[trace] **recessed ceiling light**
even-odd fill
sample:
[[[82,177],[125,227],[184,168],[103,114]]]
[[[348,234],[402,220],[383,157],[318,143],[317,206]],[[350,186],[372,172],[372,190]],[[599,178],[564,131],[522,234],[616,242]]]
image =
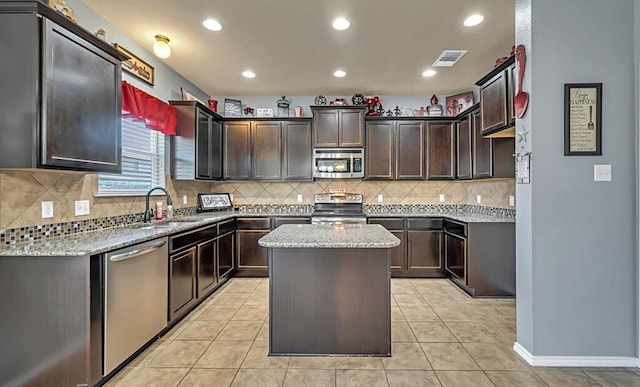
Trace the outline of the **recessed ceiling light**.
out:
[[[423,77],[431,77],[435,75],[436,75],[436,71],[432,69],[427,69],[429,70],[425,70],[422,74]]]
[[[246,78],[255,78],[255,76],[256,76],[254,72],[247,70],[242,73],[242,76]]]
[[[222,30],[222,26],[217,20],[213,19],[207,19],[202,22],[204,27],[212,31],[218,31]]]
[[[485,18],[481,15],[479,14],[475,14],[470,16],[465,19],[464,24],[465,26],[470,27],[475,26],[481,23],[484,19]]]
[[[338,70],[333,73],[333,75],[336,77],[340,77],[338,78],[344,77],[346,76],[346,72],[342,70]]]
[[[350,23],[347,19],[340,17],[334,20],[332,24],[333,28],[340,31],[348,29],[350,27]]]

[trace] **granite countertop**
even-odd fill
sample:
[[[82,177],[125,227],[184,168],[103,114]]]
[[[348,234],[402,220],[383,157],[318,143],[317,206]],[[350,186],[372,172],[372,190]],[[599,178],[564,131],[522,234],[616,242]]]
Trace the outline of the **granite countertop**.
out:
[[[237,217],[310,217],[313,213],[309,211],[280,212],[271,210],[263,210],[255,212],[239,211],[232,211],[204,213],[179,217],[169,220],[147,224],[138,223],[126,226],[94,231],[82,234],[77,234],[59,238],[46,239],[13,245],[0,247],[0,256],[81,256],[99,254],[146,241],[203,227],[213,223]],[[489,215],[465,211],[429,210],[405,210],[401,211],[371,211],[367,213],[367,217],[445,217],[469,223],[496,222],[516,222],[513,217]],[[350,245],[360,243],[356,239],[349,239],[341,242],[343,247],[354,247]],[[357,231],[350,234],[336,234],[343,238],[356,238]],[[320,227],[309,225],[302,225],[308,227]]]
[[[281,225],[257,241],[260,246],[271,248],[391,248],[400,245],[400,240],[380,225],[359,224],[347,225],[323,225],[301,224]]]

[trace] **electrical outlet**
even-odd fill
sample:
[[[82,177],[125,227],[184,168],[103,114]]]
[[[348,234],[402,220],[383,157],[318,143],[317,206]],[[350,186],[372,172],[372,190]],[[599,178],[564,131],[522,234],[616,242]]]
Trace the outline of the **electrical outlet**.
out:
[[[480,204],[481,202],[481,195],[477,195],[476,201],[477,199],[477,204]]]
[[[380,195],[377,195],[377,202],[382,203],[384,199],[382,194],[378,194]]]
[[[439,202],[444,202],[445,200],[445,195],[443,194],[439,194]]]
[[[75,216],[90,215],[89,200],[77,200],[79,201],[75,201]]]
[[[509,197],[509,206],[515,206],[515,196],[511,195]]]
[[[303,198],[302,194],[297,194],[297,201],[298,203],[302,203],[303,199]]]
[[[181,204],[186,205],[188,201],[188,197],[187,195],[183,195],[182,201],[183,203]]]
[[[233,194],[229,194],[230,198],[230,199],[233,203]]]
[[[594,165],[594,181],[611,181],[612,179],[611,165]]]
[[[44,201],[41,203],[42,209],[42,218],[53,218],[54,214],[53,211],[53,201]]]

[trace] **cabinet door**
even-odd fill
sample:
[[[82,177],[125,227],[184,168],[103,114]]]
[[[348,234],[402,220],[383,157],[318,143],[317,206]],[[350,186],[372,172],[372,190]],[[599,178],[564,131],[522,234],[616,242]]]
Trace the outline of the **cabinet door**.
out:
[[[507,95],[507,123],[515,123],[515,111],[514,98],[516,94],[516,89],[515,85],[517,84],[515,62],[507,70],[508,74],[507,81],[507,86],[508,90]]]
[[[314,147],[339,147],[339,115],[337,109],[333,109],[329,110],[313,110]]]
[[[229,122],[225,123],[224,150],[224,179],[231,180],[251,180],[251,165],[250,161],[251,155],[251,126],[249,121],[241,122]]]
[[[280,122],[259,122],[252,122],[251,136],[253,145],[252,156],[252,175],[254,180],[281,180],[282,176],[282,139]]]
[[[199,109],[196,109],[196,178],[203,179],[209,179],[211,176],[211,144],[212,140],[211,131],[211,116],[203,112]]]
[[[394,128],[395,126],[393,121],[373,121],[367,123],[366,130],[365,174],[365,178],[370,179],[390,180],[394,178]]]
[[[217,247],[218,270],[217,277],[219,281],[232,273],[234,266],[235,233],[231,232],[222,236],[218,238]]]
[[[340,130],[339,137],[339,147],[364,147],[364,117],[363,110],[339,110],[339,126]]]
[[[445,249],[446,271],[457,278],[465,284],[466,284],[466,239],[449,234],[445,234]]]
[[[396,144],[395,161],[396,168],[395,173],[396,179],[401,180],[420,180],[425,178],[424,145],[424,122],[409,121],[403,122],[399,120],[396,124],[396,132],[397,140]]]
[[[409,230],[407,239],[408,271],[440,271],[443,269],[442,250],[442,231]]]
[[[451,180],[455,178],[455,126],[453,122],[429,122],[427,128],[427,179],[438,179],[443,180],[447,179]]]
[[[482,115],[482,131],[486,133],[504,127],[508,124],[507,99],[507,72],[506,70],[497,74],[485,84],[480,87],[480,108]]]
[[[194,302],[196,297],[195,286],[196,246],[183,252],[170,257],[170,281],[169,285],[170,299],[169,312],[170,320],[174,319],[187,310],[190,305]]]
[[[457,138],[456,142],[457,146],[457,179],[471,179],[472,175],[472,132],[471,134],[472,126],[472,121],[470,115],[466,115],[462,120],[457,123]]]
[[[312,131],[310,122],[290,122],[284,121],[282,124],[283,148],[283,169],[282,176],[284,180],[295,180],[299,181],[308,180],[312,180],[312,165],[313,161],[312,156]]]
[[[41,152],[40,163],[46,167],[56,167],[92,171],[121,172],[121,74],[120,63],[89,43],[47,19],[43,19],[45,31],[43,51],[42,86],[42,103]]]
[[[205,295],[208,291],[212,289],[216,282],[216,269],[215,265],[217,249],[216,242],[214,239],[206,242],[202,243],[197,246],[197,258],[198,262],[197,269],[197,290],[198,288],[197,297],[199,298]]]
[[[236,233],[237,241],[237,253],[238,269],[243,269],[247,268],[251,269],[258,268],[267,268],[268,262],[268,249],[258,245],[258,240],[269,232],[268,230],[243,230]]]
[[[493,140],[482,136],[481,117],[481,111],[472,113],[472,132],[473,178],[485,178],[492,177],[493,166],[492,165]]]
[[[222,123],[212,119],[210,129],[210,161],[210,179],[217,180],[221,180],[223,177],[223,142]]]
[[[402,272],[407,270],[406,256],[405,252],[406,244],[406,235],[404,231],[391,231],[391,235],[392,234],[397,237],[400,241],[400,245],[395,247],[391,249],[391,269],[392,273],[397,272]]]

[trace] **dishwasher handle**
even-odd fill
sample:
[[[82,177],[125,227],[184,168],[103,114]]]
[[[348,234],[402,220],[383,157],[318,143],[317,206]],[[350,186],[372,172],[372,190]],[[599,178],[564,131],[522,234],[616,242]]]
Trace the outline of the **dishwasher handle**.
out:
[[[133,250],[129,252],[113,255],[108,259],[112,262],[116,262],[125,260],[133,258],[140,255],[148,253],[161,247],[166,244],[166,240],[162,240],[152,245],[139,249]]]

